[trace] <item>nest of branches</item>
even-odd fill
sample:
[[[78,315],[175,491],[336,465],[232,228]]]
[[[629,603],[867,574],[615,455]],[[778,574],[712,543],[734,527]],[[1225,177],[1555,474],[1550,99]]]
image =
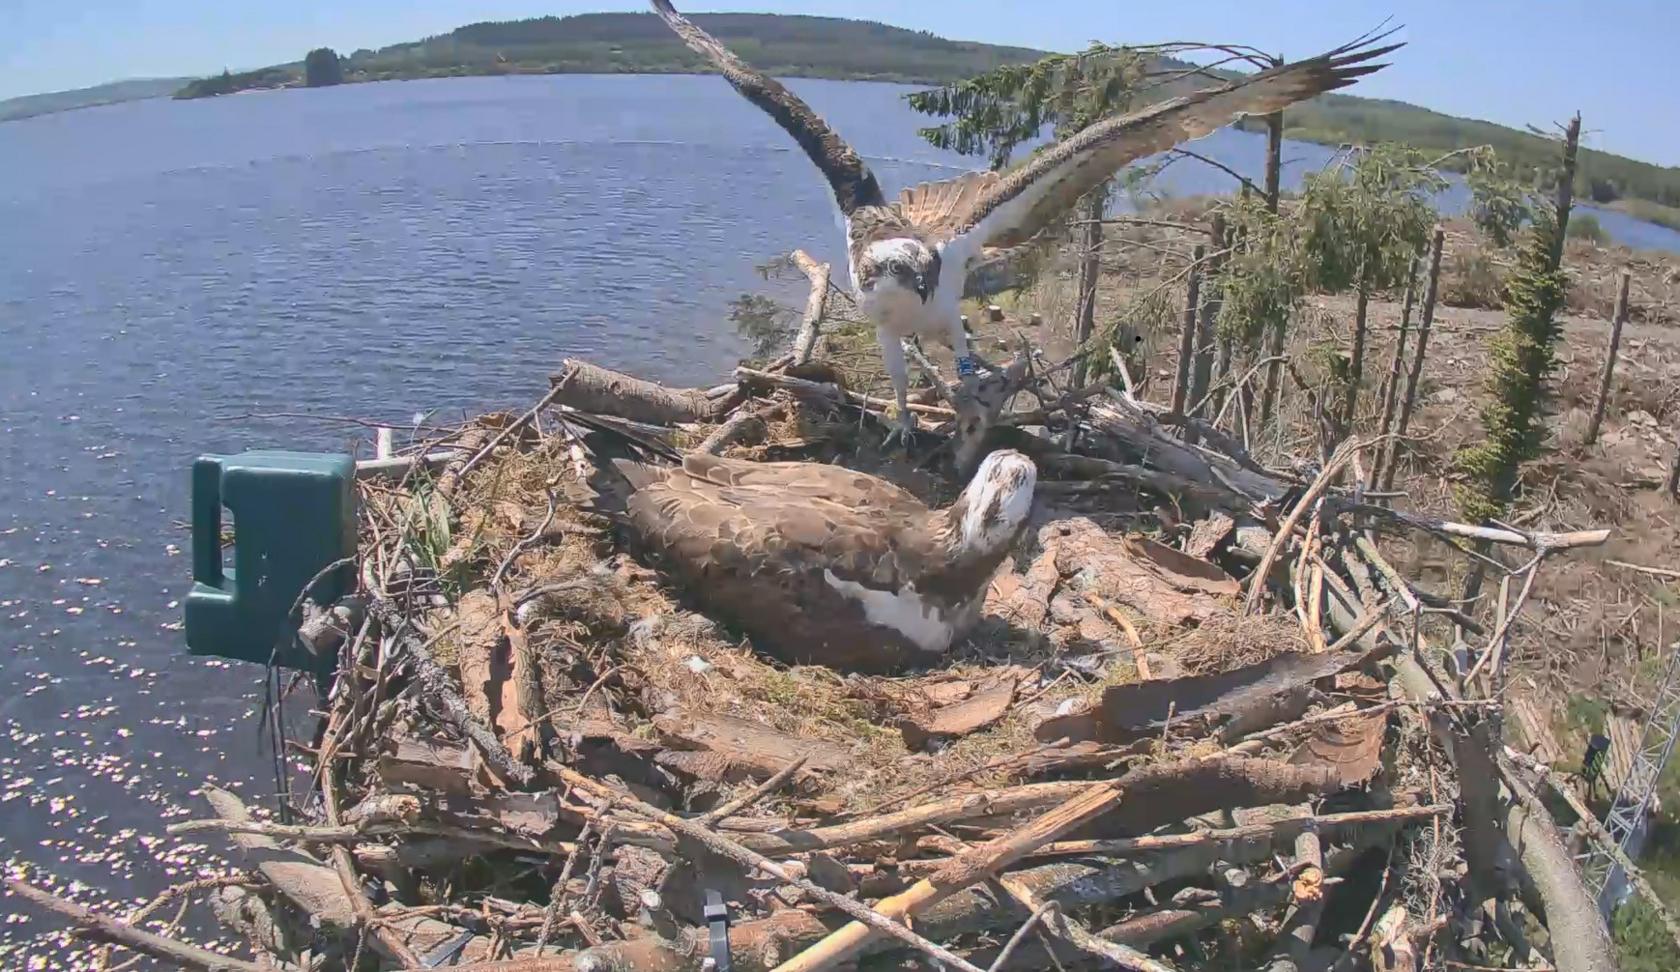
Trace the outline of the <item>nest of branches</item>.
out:
[[[1065,370],[1012,363],[978,423],[938,403],[914,406],[925,423],[919,455],[882,452],[883,403],[836,384],[816,360],[820,292],[792,354],[712,389],[673,389],[569,360],[546,395],[524,414],[491,416],[369,467],[361,485],[360,589],[332,605],[308,605],[299,636],[333,673],[311,738],[287,743],[305,758],[279,821],[257,817],[230,792],[208,790],[210,815],[170,829],[224,833],[249,859],[248,879],[203,890],[266,965],[203,951],[38,895],[89,934],[193,968],[406,968],[451,965],[504,972],[865,967],[1411,969],[1490,964],[1542,954],[1560,966],[1608,952],[1601,925],[1533,788],[1552,779],[1498,743],[1508,630],[1548,557],[1605,537],[1467,526],[1398,511],[1364,496],[1358,437],[1288,472],[1263,467],[1212,424],[1139,399],[1124,380],[1069,389]],[[978,438],[1027,452],[1041,471],[1033,520],[988,592],[982,622],[938,667],[884,678],[770,661],[663,577],[596,502],[600,473],[615,454],[668,460],[693,449],[753,459],[837,462],[890,479],[937,506],[963,485],[951,462]],[[1495,618],[1462,617],[1385,560],[1381,538],[1397,532],[1528,550]],[[1466,639],[1455,651],[1434,633],[1450,621]]]

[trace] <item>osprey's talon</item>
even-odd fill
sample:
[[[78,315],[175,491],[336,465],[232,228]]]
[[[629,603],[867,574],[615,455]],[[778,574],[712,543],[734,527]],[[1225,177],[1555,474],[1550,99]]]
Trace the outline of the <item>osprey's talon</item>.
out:
[[[896,421],[883,440],[882,446],[883,450],[889,448],[896,442],[900,444],[908,451],[912,443],[914,434],[917,430],[916,422],[912,413],[907,409],[899,410],[895,407],[893,411],[897,411]]]

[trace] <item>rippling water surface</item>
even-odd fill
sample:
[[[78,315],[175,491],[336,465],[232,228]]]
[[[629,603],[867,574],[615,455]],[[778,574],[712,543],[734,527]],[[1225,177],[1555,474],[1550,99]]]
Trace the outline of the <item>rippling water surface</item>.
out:
[[[529,403],[568,353],[674,382],[711,382],[744,352],[725,317],[731,297],[765,287],[753,264],[798,246],[838,260],[833,209],[822,181],[780,131],[713,77],[462,78],[253,94],[199,102],[145,101],[0,124],[0,861],[81,900],[138,898],[191,874],[199,847],[161,838],[164,821],[203,812],[193,788],[214,779],[259,800],[274,787],[254,719],[259,669],[183,655],[179,602],[188,585],[187,470],[194,455],[257,447],[344,448],[354,427],[277,415],[303,411],[390,421]],[[942,175],[965,161],[925,146],[895,86],[812,81],[793,85],[863,151],[889,188]],[[0,921],[0,965],[45,968],[76,962],[11,913]],[[1200,150],[1257,172],[1261,140],[1229,131],[1205,140]],[[1174,192],[1228,191],[1230,178],[1180,162],[1165,177]],[[1678,234],[1608,214],[1609,231],[1680,250]],[[1291,176],[1323,163],[1325,148],[1290,144]]]

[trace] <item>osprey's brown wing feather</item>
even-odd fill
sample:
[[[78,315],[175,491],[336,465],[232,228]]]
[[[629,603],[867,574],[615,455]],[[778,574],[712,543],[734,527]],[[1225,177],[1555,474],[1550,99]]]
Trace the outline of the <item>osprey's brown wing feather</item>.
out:
[[[935,556],[928,509],[902,490],[876,478],[836,467],[805,463],[752,463],[697,455],[630,498],[631,522],[644,537],[655,541],[691,575],[700,576],[715,568],[746,576],[805,571],[820,566],[845,579],[877,588],[895,586],[907,572],[921,569]]]
[[[1020,245],[1125,164],[1213,132],[1241,116],[1268,114],[1305,99],[1347,86],[1386,65],[1368,62],[1403,45],[1368,46],[1372,41],[1361,40],[1314,58],[1276,67],[1221,86],[1205,89],[1088,126],[1073,137],[1041,153],[1003,177],[981,196],[952,230],[965,243],[969,260],[978,255],[981,248]]]
[[[805,462],[757,462],[724,458],[703,453],[685,455],[682,470],[690,476],[720,485],[770,487],[791,498],[833,501],[849,509],[893,509],[908,515],[924,515],[927,508],[911,494],[887,481],[839,466]]]
[[[651,0],[655,13],[693,50],[707,58],[736,90],[766,113],[790,134],[828,179],[842,213],[849,216],[860,207],[885,205],[885,200],[878,183],[859,155],[808,106],[779,82],[750,67],[724,45],[676,11],[669,0]]]
[[[973,171],[952,179],[935,182],[926,182],[904,189],[897,200],[897,209],[908,222],[937,239],[951,237],[969,219],[987,192],[995,187],[1002,177],[995,171]]]

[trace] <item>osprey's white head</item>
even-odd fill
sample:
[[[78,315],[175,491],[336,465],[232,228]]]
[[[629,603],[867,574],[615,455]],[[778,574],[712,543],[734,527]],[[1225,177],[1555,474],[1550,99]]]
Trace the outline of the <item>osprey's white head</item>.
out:
[[[912,296],[917,302],[925,304],[936,289],[940,272],[940,256],[937,249],[913,237],[894,237],[872,241],[859,247],[852,265],[855,283],[861,295],[879,300],[899,295]]]
[[[998,450],[987,456],[951,511],[954,515],[960,510],[960,520],[954,524],[953,551],[959,556],[991,556],[1012,545],[1030,513],[1036,481],[1036,467],[1030,458],[1015,450]]]

